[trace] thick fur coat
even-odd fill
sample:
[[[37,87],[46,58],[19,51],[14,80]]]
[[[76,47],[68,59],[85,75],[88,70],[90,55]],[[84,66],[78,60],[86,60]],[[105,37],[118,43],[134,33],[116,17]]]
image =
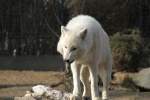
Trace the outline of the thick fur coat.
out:
[[[91,96],[93,100],[100,100],[100,97],[98,85],[98,76],[100,77],[103,83],[102,98],[103,99],[108,99],[108,91],[109,83],[111,79],[112,63],[112,58],[108,35],[106,33],[98,21],[94,18],[90,16],[84,15],[78,15],[70,20],[66,26],[61,26],[61,35],[57,46],[57,50],[63,57],[64,61],[71,63],[71,68],[73,76],[73,82],[74,86],[73,93],[74,97],[72,98],[79,98],[82,96],[84,97]],[[80,81],[82,82],[83,86],[83,92],[81,96],[81,93]],[[90,78],[90,83],[89,81]]]

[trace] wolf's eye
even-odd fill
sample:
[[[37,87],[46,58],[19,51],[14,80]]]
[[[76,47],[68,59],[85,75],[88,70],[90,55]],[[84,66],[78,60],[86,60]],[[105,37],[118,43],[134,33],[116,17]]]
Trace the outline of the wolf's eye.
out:
[[[74,47],[73,47],[72,46],[71,51],[74,51],[78,48]]]

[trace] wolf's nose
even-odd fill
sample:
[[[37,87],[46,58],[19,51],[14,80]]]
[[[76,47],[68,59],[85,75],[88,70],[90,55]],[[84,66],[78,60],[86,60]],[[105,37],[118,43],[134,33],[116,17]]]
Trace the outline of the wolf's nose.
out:
[[[70,60],[64,60],[64,62],[70,63]]]

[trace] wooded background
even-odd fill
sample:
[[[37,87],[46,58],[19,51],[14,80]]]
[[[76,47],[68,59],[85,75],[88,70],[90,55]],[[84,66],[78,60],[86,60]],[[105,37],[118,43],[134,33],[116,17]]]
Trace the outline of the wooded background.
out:
[[[111,38],[112,49],[114,60],[115,58],[114,64],[118,66],[126,66],[122,68],[128,69],[129,66],[146,66],[146,67],[150,65],[150,39],[150,0],[0,0],[0,56],[24,56],[33,55],[37,56],[44,55],[53,55],[57,54],[56,50],[56,46],[60,32],[60,26],[65,25],[70,18],[79,14],[87,14],[92,16],[96,18],[102,25]]]

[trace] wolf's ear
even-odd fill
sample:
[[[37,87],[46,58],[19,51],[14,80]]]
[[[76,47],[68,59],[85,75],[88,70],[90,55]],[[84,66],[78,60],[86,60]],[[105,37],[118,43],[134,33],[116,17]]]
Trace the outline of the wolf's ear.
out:
[[[84,40],[87,34],[87,30],[88,29],[84,28],[79,32],[79,34],[82,40]]]
[[[61,34],[64,35],[68,30],[65,26],[61,26]]]

